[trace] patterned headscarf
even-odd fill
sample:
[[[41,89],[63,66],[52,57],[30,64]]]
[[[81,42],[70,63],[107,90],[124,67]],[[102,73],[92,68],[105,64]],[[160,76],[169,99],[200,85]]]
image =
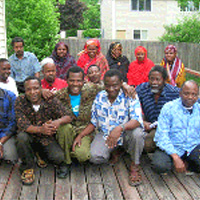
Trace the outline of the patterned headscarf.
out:
[[[164,51],[165,53],[170,50],[171,51],[174,53],[178,52],[177,51],[177,48],[173,45],[168,45],[165,49]]]

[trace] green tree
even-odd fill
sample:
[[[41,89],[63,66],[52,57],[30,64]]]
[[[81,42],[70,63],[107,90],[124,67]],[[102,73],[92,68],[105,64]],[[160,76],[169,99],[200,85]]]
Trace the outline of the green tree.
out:
[[[187,42],[196,43],[200,43],[200,12],[189,17],[186,17],[179,21],[177,25],[172,24],[168,26],[165,26],[165,33],[160,39],[161,41],[176,42]]]
[[[92,29],[96,28],[99,29],[100,27],[100,5],[96,4],[97,5],[88,5],[87,8],[88,8],[83,14],[83,19],[84,17],[83,23],[80,24],[80,29],[84,30],[88,29]]]
[[[97,5],[99,1],[100,0],[81,0],[81,2],[83,2],[87,5]]]
[[[195,7],[198,9],[199,7],[200,0],[189,0],[191,1],[187,0],[177,0],[179,4],[182,8],[184,8],[188,6],[190,2],[193,2]]]
[[[64,6],[63,4],[59,4],[60,18],[60,22],[61,22],[60,26],[61,30],[79,29],[79,23],[83,22],[83,12],[87,9],[84,3],[78,1],[80,0],[66,0]]]
[[[59,19],[58,21],[59,14],[55,5],[56,1],[54,0],[36,0],[38,1],[32,0],[6,0],[6,17],[8,45],[9,55],[11,54],[11,45],[10,45],[12,38],[18,36],[23,38],[25,42],[25,50],[30,51],[36,54],[39,60],[45,57],[50,55],[55,45],[57,39],[57,35],[59,31]]]

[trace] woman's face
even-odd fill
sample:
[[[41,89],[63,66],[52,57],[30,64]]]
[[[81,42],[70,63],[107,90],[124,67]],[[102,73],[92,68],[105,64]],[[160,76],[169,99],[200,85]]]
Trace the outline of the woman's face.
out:
[[[89,68],[88,73],[88,77],[89,81],[93,82],[94,83],[99,83],[101,78],[101,74],[99,68],[95,66],[93,66]]]
[[[94,58],[96,56],[98,48],[97,50],[97,47],[94,45],[89,45],[87,48],[87,52],[89,57],[92,58]]]
[[[145,57],[145,53],[142,51],[138,51],[136,55],[137,60],[139,61],[143,61]]]
[[[63,44],[61,44],[57,49],[57,53],[56,51],[57,55],[57,56],[61,57],[61,58],[66,56],[67,52],[67,49],[65,45]]]
[[[167,62],[173,62],[174,61],[176,57],[176,53],[174,51],[170,50],[169,50],[165,52],[165,56],[167,60]]]
[[[112,50],[112,54],[113,53],[115,58],[117,58],[121,56],[122,52],[122,48],[123,47],[119,46],[118,47]]]

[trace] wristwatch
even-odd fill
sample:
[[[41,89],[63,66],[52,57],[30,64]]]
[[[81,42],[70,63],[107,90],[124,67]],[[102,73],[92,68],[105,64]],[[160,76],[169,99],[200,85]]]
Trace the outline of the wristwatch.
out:
[[[122,132],[126,131],[125,130],[125,126],[122,124],[118,125],[122,128]]]
[[[0,146],[3,146],[3,143],[0,142]]]

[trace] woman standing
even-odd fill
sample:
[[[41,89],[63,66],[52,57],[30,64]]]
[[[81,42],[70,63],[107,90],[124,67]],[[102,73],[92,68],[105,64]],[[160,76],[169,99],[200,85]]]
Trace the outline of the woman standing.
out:
[[[112,42],[110,45],[108,52],[106,57],[109,65],[110,69],[116,69],[120,71],[123,77],[123,81],[126,82],[127,82],[127,76],[128,68],[130,63],[126,56],[122,55],[122,47],[121,43],[117,42]]]
[[[51,56],[49,56],[53,59],[56,66],[56,77],[67,80],[66,79],[66,75],[67,71],[70,67],[77,66],[74,57],[69,54],[69,49],[67,45],[63,42],[58,42],[60,43],[57,43],[54,50],[53,51]]]
[[[79,53],[80,56],[77,62],[77,65],[82,68],[83,68],[85,74],[87,74],[87,70],[90,65],[96,65],[100,67],[101,75],[101,79],[103,79],[105,72],[110,69],[109,68],[108,63],[105,57],[101,52],[100,42],[96,39],[91,39],[87,41],[84,47],[84,50]]]
[[[167,69],[168,74],[168,78],[167,83],[168,83],[174,86],[181,87],[181,86],[185,81],[185,69],[184,65],[181,61],[177,56],[177,51],[176,47],[172,45],[168,45],[165,49],[165,56],[162,61],[160,65]]]
[[[131,85],[136,86],[144,82],[148,82],[148,76],[149,72],[154,65],[154,64],[151,60],[147,58],[147,49],[142,46],[138,46],[135,50],[135,52],[136,60],[131,63],[129,67],[129,70],[127,74],[128,84]]]

